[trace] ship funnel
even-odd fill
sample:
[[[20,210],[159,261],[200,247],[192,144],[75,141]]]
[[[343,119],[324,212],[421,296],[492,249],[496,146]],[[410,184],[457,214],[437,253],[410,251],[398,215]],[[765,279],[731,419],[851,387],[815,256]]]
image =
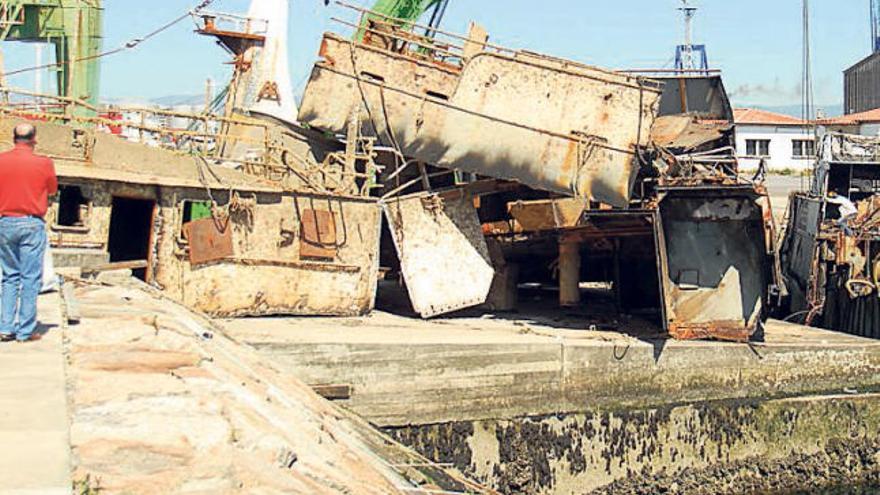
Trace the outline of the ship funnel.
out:
[[[253,0],[248,13],[248,18],[267,21],[264,44],[252,67],[245,98],[245,110],[270,116],[286,122],[296,121],[297,107],[294,97],[289,66],[288,50],[289,0]]]

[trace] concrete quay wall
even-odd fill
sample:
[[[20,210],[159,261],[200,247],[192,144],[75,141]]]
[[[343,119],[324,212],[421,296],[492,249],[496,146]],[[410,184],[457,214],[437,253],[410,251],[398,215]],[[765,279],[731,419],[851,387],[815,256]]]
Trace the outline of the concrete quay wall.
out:
[[[310,384],[351,384],[353,393],[344,405],[378,426],[397,426],[581,412],[587,410],[625,410],[729,399],[789,397],[807,394],[873,390],[880,387],[880,342],[843,340],[839,342],[761,345],[752,346],[714,343],[669,343],[662,350],[641,341],[624,344],[588,343],[560,339],[552,342],[464,343],[361,342],[288,343],[249,341],[264,355],[269,356],[293,374]]]
[[[880,396],[873,394],[841,396],[817,396],[776,400],[740,400],[613,412],[590,411],[578,414],[437,424],[385,429],[393,436],[438,463],[448,463],[477,480],[504,493],[570,495],[589,493],[640,494],[667,493],[706,494],[776,493],[827,493],[821,488],[877,478],[880,468],[877,450],[880,440]]]

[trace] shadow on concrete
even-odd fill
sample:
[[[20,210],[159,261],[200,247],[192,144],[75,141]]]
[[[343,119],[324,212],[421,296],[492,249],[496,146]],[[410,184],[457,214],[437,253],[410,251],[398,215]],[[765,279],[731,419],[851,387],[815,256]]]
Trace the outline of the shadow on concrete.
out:
[[[553,329],[597,334],[601,332],[618,333],[652,345],[654,361],[658,362],[670,337],[661,326],[659,309],[644,311],[637,314],[626,314],[618,311],[612,291],[604,288],[582,288],[582,304],[575,308],[559,308],[558,303],[558,291],[551,287],[520,288],[517,309],[512,311],[498,311],[481,307],[469,308],[433,318],[434,321],[453,322],[457,320],[480,319],[509,322],[513,328],[519,328],[522,333],[540,333],[541,327]],[[377,309],[408,318],[421,318],[412,308],[405,287],[395,281],[381,281],[377,296]],[[629,345],[624,343],[614,348],[614,357],[619,360],[625,359]]]
[[[37,334],[41,336],[44,336],[50,332],[50,331],[59,327],[57,324],[50,324],[38,323],[34,334]]]

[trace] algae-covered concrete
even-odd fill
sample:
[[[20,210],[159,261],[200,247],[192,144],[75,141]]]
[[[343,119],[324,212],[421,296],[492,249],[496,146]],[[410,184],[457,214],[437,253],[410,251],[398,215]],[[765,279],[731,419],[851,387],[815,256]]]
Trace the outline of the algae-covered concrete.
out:
[[[389,429],[394,436],[435,461],[451,464],[506,494],[583,494],[618,481],[599,493],[753,493],[779,493],[773,482],[789,482],[789,489],[820,486],[829,482],[840,482],[842,472],[859,477],[878,467],[870,458],[860,464],[853,461],[814,472],[785,473],[791,466],[805,466],[804,459],[814,455],[816,467],[847,443],[869,443],[880,436],[880,396],[874,394],[802,397],[797,399],[733,401],[611,412],[598,410],[569,415],[440,424]],[[736,476],[721,476],[727,467],[733,473],[758,471],[761,475],[747,484],[739,483]],[[692,485],[676,482],[677,474],[685,472]],[[848,455],[837,452],[837,459],[856,455],[859,449],[855,444]]]

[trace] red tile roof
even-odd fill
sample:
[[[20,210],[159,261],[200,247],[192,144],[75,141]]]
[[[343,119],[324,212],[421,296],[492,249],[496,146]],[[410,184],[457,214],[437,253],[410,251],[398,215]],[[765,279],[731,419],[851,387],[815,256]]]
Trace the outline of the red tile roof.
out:
[[[822,119],[818,119],[818,123],[824,125],[856,125],[864,123],[880,122],[880,109],[875,109],[870,111]]]
[[[746,108],[738,108],[734,110],[734,120],[736,124],[745,125],[785,125],[798,126],[808,124],[809,122],[792,116],[776,113],[758,109]]]

